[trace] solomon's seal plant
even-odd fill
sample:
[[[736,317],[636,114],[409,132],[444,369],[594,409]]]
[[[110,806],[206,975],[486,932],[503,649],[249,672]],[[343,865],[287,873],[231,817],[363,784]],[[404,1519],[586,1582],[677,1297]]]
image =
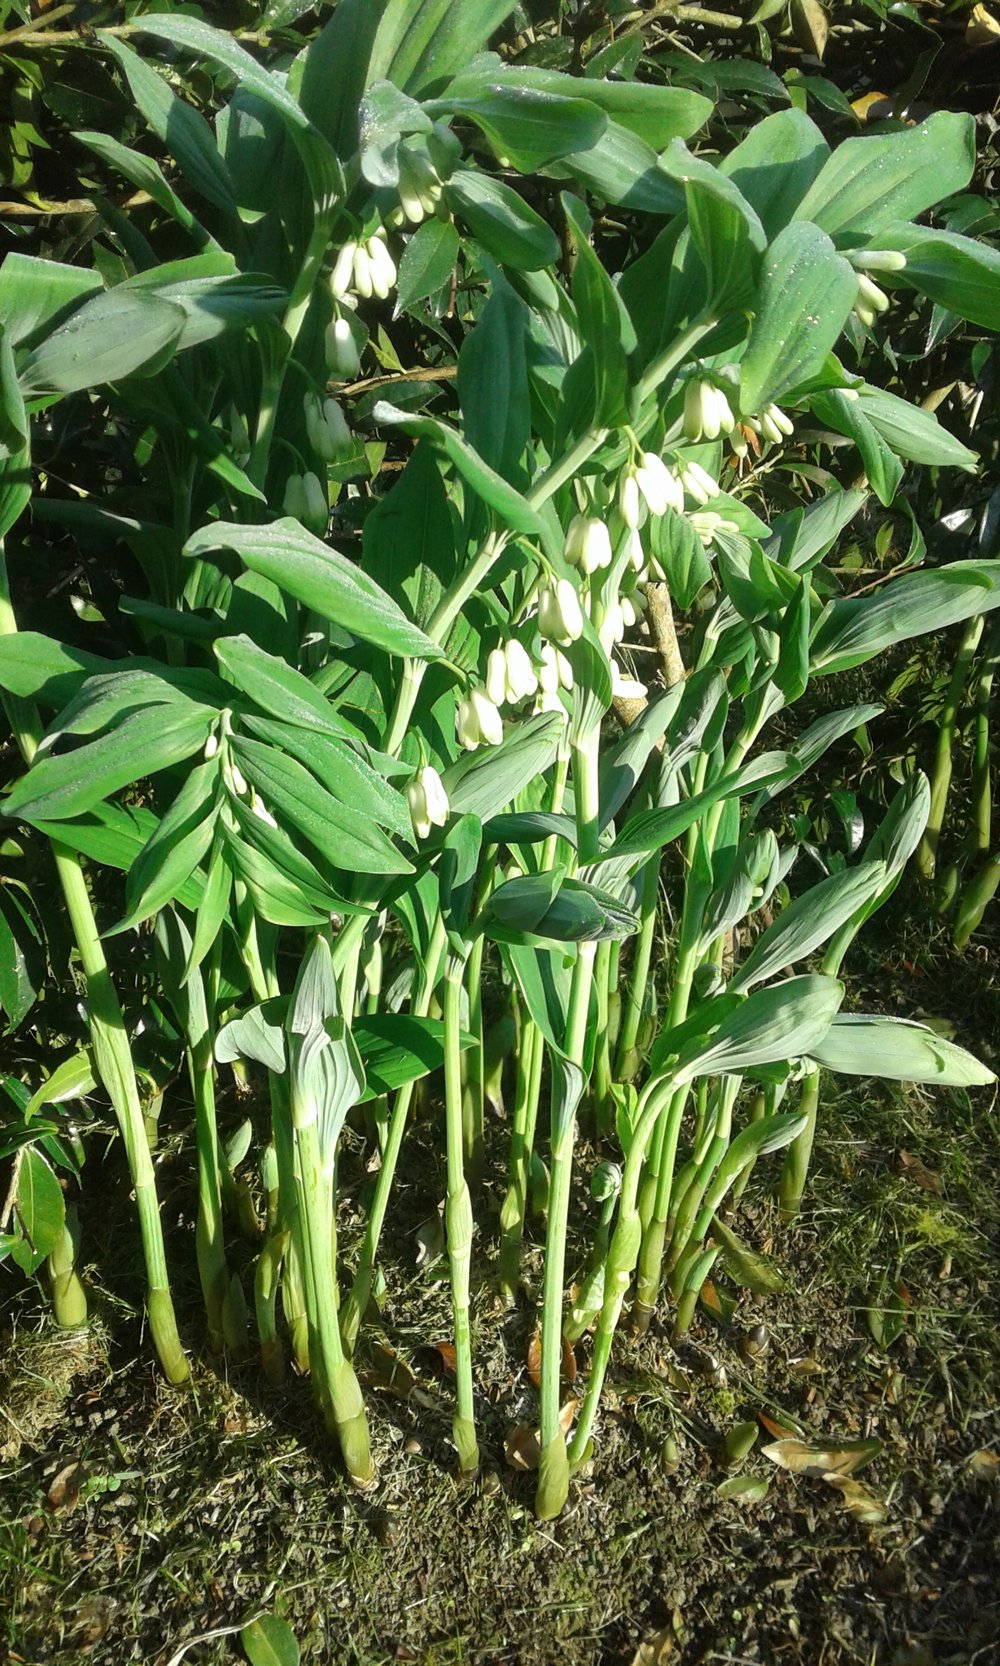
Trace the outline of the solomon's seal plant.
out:
[[[1000,602],[1000,562],[913,567],[853,596],[827,561],[845,528],[894,500],[907,466],[973,470],[977,459],[934,415],[892,392],[869,338],[926,300],[990,330],[1000,322],[997,254],[933,220],[937,204],[967,189],[973,164],[972,119],[948,112],[832,147],[805,113],[781,109],[720,154],[710,100],[685,89],[508,63],[486,46],[510,5],[341,0],[317,35],[277,69],[196,18],[158,13],[85,46],[128,93],[149,132],[140,154],[94,132],[80,136],[101,165],[147,192],[153,209],[144,230],[110,212],[89,266],[9,255],[0,271],[0,528],[15,577],[38,528],[129,553],[130,586],[102,634],[65,641],[20,628],[5,575],[0,600],[0,683],[25,767],[2,805],[10,829],[49,845],[77,950],[87,1026],[79,1046],[118,1117],[145,1256],[151,1338],[171,1379],[184,1378],[138,1069],[148,1037],[189,1076],[198,1169],[197,1257],[211,1347],[245,1348],[251,1300],[264,1372],[305,1371],[352,1480],[367,1487],[377,1473],[356,1366],[418,1083],[439,1126],[456,1363],[454,1437],[461,1470],[478,1465],[475,1289],[483,1278],[541,1310],[539,1515],[556,1516],[599,1431],[600,1391],[623,1312],[641,1329],[657,1307],[685,1329],[711,1265],[735,1240],[721,1216],[757,1167],[796,1213],[826,1070],[962,1086],[988,1081],[989,1071],[920,1024],[845,1010],[844,964],[857,931],[892,892],[925,832],[930,791],[918,772],[903,781],[865,847],[814,883],[780,817],[781,798],[837,743],[864,729],[877,745],[879,707],[863,702],[795,718],[810,682],[862,665],[896,642],[980,618]],[[0,1240],[29,1272],[48,1254],[54,1298],[73,1323],[81,1312],[73,1272],[88,1196],[72,1219],[43,1178],[70,1148],[35,1108],[13,1139],[42,1208]],[[62,408],[129,458],[85,486],[48,462]],[[360,1243],[339,1242],[345,1126],[377,1144]],[[232,1080],[259,1088],[241,1157],[219,1134],[216,1090]],[[524,1289],[521,1252],[529,1193],[548,1176],[541,1286]],[[562,1347],[589,1334],[589,1368],[570,1444],[560,1395]],[[590,1250],[570,1265],[576,1169],[592,1160]],[[493,1118],[494,1031],[506,1014],[511,1027],[509,1120]],[[506,1180],[494,1261],[481,1176],[498,1154]],[[183,67],[196,62],[214,90],[211,123],[183,94]],[[227,1247],[235,1230],[253,1237],[256,1273],[245,1291]],[[259,1168],[260,1216],[235,1170],[250,1155]],[[142,966],[135,996],[120,994],[121,963]]]

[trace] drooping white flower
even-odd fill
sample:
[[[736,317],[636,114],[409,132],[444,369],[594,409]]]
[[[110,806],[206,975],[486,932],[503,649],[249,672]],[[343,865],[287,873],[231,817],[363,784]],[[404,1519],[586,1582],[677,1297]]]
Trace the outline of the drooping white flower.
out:
[[[360,360],[354,334],[347,320],[338,316],[326,327],[324,342],[326,366],[331,377],[340,381],[349,381],[357,375],[360,368]]]
[[[551,642],[565,645],[579,639],[583,632],[583,615],[577,591],[571,581],[564,579],[554,579],[550,584],[543,586],[539,593],[538,604],[538,623],[541,636]]]
[[[661,517],[669,508],[681,513],[683,507],[683,488],[677,477],[656,453],[646,452],[636,473],[637,485],[651,513]]]
[[[709,473],[695,460],[681,462],[679,476],[684,492],[698,504],[703,505],[719,495],[719,488],[717,483]]]
[[[414,832],[418,839],[427,839],[433,826],[444,827],[450,812],[450,806],[446,790],[439,774],[433,766],[425,765],[406,789],[407,802]]]
[[[851,263],[857,272],[872,271],[894,273],[905,269],[907,264],[906,256],[902,252],[893,250],[869,250],[865,251],[854,251],[849,256]]]
[[[604,617],[599,628],[599,639],[606,652],[610,653],[613,646],[622,639],[625,633],[625,623],[623,611],[619,602],[616,600],[609,603],[605,610]]]
[[[731,534],[738,533],[739,529],[736,523],[712,511],[702,511],[690,514],[689,520],[702,543],[707,547],[718,533]]]
[[[634,470],[628,469],[620,476],[618,488],[618,510],[624,525],[632,532],[639,526],[640,498],[639,484]]]
[[[503,738],[503,726],[499,710],[484,688],[473,688],[465,699],[460,702],[456,714],[456,733],[460,744],[468,750],[473,750],[481,744],[500,745]]]
[[[564,556],[569,565],[578,566],[583,573],[588,575],[599,569],[610,566],[613,555],[610,536],[606,525],[598,518],[579,515],[573,518],[567,531],[564,547]]]
[[[355,257],[359,245],[351,239],[343,245],[338,254],[330,275],[330,290],[334,300],[341,301],[350,293]]]
[[[277,828],[277,821],[257,792],[255,787],[251,786],[250,791],[250,808],[255,817],[271,828]]]
[[[647,694],[647,687],[633,678],[626,676],[618,662],[613,656],[610,661],[613,696],[626,699],[644,699]]]
[[[687,438],[693,441],[704,439],[715,440],[722,432],[730,433],[735,425],[735,419],[724,392],[712,382],[693,378],[686,384],[683,414],[683,430]]]
[[[760,433],[763,438],[774,444],[778,444],[793,433],[794,427],[792,420],[776,404],[769,404],[753,421],[752,426]]]
[[[363,250],[367,264],[367,279],[370,286],[368,293],[385,300],[396,283],[397,273],[395,264],[382,237],[377,232],[368,241]],[[355,260],[355,273],[356,285],[360,293],[364,294],[361,284],[357,282],[358,268],[358,259],[356,255]]]
[[[307,510],[302,476],[293,472],[286,481],[283,497],[283,510],[286,515],[293,517],[304,523]]]
[[[511,638],[505,643],[504,652],[506,667],[506,679],[507,699],[512,703],[518,703],[536,692],[538,681],[530,656],[522,643],[515,638]]]

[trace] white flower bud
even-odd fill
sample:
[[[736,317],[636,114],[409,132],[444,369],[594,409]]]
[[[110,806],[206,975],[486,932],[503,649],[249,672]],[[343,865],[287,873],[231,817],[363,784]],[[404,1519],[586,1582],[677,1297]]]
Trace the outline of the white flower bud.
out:
[[[690,514],[689,521],[703,544],[707,547],[718,532],[729,534],[738,533],[739,529],[736,523],[723,517],[712,511],[702,511]]]
[[[503,738],[502,720],[496,705],[489,697],[485,689],[475,687],[458,706],[456,717],[456,733],[460,744],[470,751],[481,744],[500,745]]]
[[[277,822],[260,797],[255,788],[251,786],[250,791],[250,807],[253,814],[260,820],[272,828],[277,828]]]
[[[231,450],[237,461],[245,461],[250,454],[251,444],[247,423],[243,413],[233,405],[230,416],[230,436]]]
[[[698,504],[703,505],[719,495],[719,488],[715,480],[700,464],[693,460],[684,462],[680,465],[679,476],[684,492]]]
[[[883,290],[863,273],[857,274],[858,292],[853,309],[856,315],[865,326],[869,327],[874,323],[876,314],[887,312],[889,305],[889,298]]]
[[[283,497],[283,513],[304,523],[307,510],[302,476],[293,472],[287,479]]]
[[[639,622],[645,610],[645,600],[641,593],[637,590],[630,595],[622,596],[620,603],[623,620],[626,628],[632,628]]]
[[[568,563],[580,567],[581,571],[588,575],[611,564],[613,551],[607,527],[600,519],[578,515],[571,521],[564,544],[564,556]]]
[[[304,403],[307,437],[312,448],[322,461],[329,463],[352,451],[353,443],[351,433],[339,403],[333,398],[320,399],[316,394],[307,394]]]
[[[235,795],[241,797],[245,797],[249,791],[248,784],[236,763],[229,763],[229,783]]]
[[[657,454],[646,452],[636,473],[637,483],[651,513],[661,517],[669,508],[679,512],[683,509],[683,489],[678,479]]]
[[[304,526],[317,536],[323,536],[327,529],[329,517],[329,509],[326,490],[315,473],[307,472],[302,478],[302,488],[304,496],[304,513],[301,518]]]
[[[577,640],[583,633],[583,616],[577,591],[569,580],[557,579],[540,590],[538,605],[538,621],[540,634],[552,642],[566,644]]]
[[[360,369],[360,360],[354,336],[349,323],[344,317],[337,317],[326,327],[324,341],[326,366],[331,376],[337,380],[345,381],[353,379]]]
[[[366,252],[369,265],[369,275],[372,295],[380,299],[386,299],[396,282],[397,273],[395,264],[383,239],[376,234],[368,242]]]
[[[634,572],[640,573],[644,570],[646,563],[646,558],[641,539],[637,531],[629,532],[626,548],[628,563]]]
[[[635,473],[629,469],[620,476],[618,492],[618,505],[619,513],[624,524],[631,532],[638,528],[640,508],[639,484]]]
[[[215,757],[219,749],[219,743],[218,734],[213,730],[209,735],[206,741],[203,754],[204,761],[208,761]]]
[[[554,653],[559,685],[565,692],[570,692],[574,685],[573,671],[570,663],[566,656],[557,649]]]
[[[891,250],[870,250],[861,252],[853,252],[849,258],[856,271],[896,272],[904,270],[907,264],[906,256],[902,252]]]
[[[505,701],[507,688],[506,677],[506,661],[504,650],[498,647],[492,650],[487,657],[485,682],[486,694],[497,707]]]
[[[348,241],[342,247],[333,266],[330,277],[330,290],[334,300],[340,300],[347,296],[350,290],[357,245],[354,241]]]
[[[725,394],[711,382],[694,378],[688,381],[685,391],[683,418],[683,430],[687,438],[693,441],[703,439],[714,440],[723,432],[731,432],[736,422]]]
[[[543,642],[541,650],[540,664],[538,678],[539,687],[543,695],[550,695],[555,693],[559,686],[559,675],[555,649],[549,642]]]
[[[407,802],[414,832],[418,839],[427,839],[433,826],[444,827],[451,809],[447,794],[440,776],[433,766],[428,765],[423,767],[406,789]]]

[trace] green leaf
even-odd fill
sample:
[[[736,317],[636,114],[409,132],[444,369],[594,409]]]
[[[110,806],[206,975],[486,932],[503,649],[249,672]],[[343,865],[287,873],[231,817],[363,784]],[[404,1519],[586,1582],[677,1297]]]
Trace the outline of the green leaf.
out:
[[[790,902],[757,940],[750,954],[729,983],[730,990],[737,993],[744,992],[804,958],[833,935],[841,925],[872,900],[884,887],[887,875],[884,862],[874,860],[854,869],[833,873]]]
[[[975,128],[972,116],[941,110],[918,125],[896,133],[848,139],[838,146],[797,208],[795,219],[814,223],[843,245],[874,240],[884,225],[915,218],[945,198],[964,189],[972,175],[975,158]]]
[[[184,176],[201,196],[231,218],[236,218],[237,206],[233,184],[207,121],[194,107],[176,96],[163,77],[117,36],[98,31],[98,38],[122,69],[135,102],[144,119],[177,162]]]
[[[545,530],[545,521],[518,491],[493,470],[453,428],[433,417],[409,414],[384,401],[378,401],[371,412],[376,423],[400,428],[403,432],[432,440],[445,454],[466,483],[516,531],[539,535]],[[433,655],[440,657],[436,647]]]
[[[1000,252],[988,244],[947,231],[907,225],[892,225],[879,235],[879,245],[906,255],[906,269],[895,277],[898,283],[907,284],[957,315],[985,329],[1000,330]]]
[[[137,780],[184,761],[204,746],[214,714],[207,709],[157,706],[132,713],[107,734],[63,754],[41,756],[17,783],[2,807],[6,816],[31,822],[64,820],[88,812],[104,798]]]
[[[141,369],[159,368],[170,356],[184,329],[187,315],[180,306],[145,292],[118,288],[86,301],[67,322],[57,327],[25,360],[19,370],[19,383],[26,397],[69,393],[124,378]]]
[[[645,140],[616,121],[609,122],[601,143],[590,150],[576,153],[541,171],[564,179],[567,174],[597,198],[611,204],[619,204],[635,211],[672,216],[682,211],[684,202],[682,187],[664,171],[657,154]]]
[[[751,994],[727,1015],[707,1043],[699,1037],[681,1052],[673,1078],[679,1083],[707,1075],[736,1074],[771,1063],[788,1061],[801,1056],[814,1056],[814,1050],[828,1030],[844,996],[844,985],[834,978],[817,974],[793,978]]]
[[[474,7],[460,0],[387,0],[378,26],[368,68],[368,82],[387,79],[414,96],[436,90],[441,83],[464,68],[514,8],[514,0],[478,0]]]
[[[0,267],[0,320],[14,348],[26,344],[35,335],[51,329],[61,316],[74,310],[85,300],[102,291],[101,277],[95,271],[10,251]]]
[[[544,92],[582,99],[597,107],[616,123],[639,137],[655,151],[663,150],[674,138],[688,139],[704,125],[712,113],[712,100],[701,94],[684,88],[629,81],[610,81],[588,77],[584,80],[561,72],[530,66],[515,65],[503,68],[497,78],[503,86],[511,84]],[[472,78],[471,74],[459,77],[457,84],[464,92]]]
[[[470,813],[485,821],[505,810],[519,793],[545,771],[554,760],[565,723],[559,715],[541,713],[520,724],[508,726],[501,747],[480,748],[458,759],[443,772],[442,777],[452,811],[459,814]]]
[[[299,97],[304,112],[329,142],[343,163],[353,156],[359,141],[359,104],[368,80],[369,62],[381,15],[380,7],[371,0],[340,0],[332,14],[296,60],[299,70]]]
[[[23,1243],[12,1251],[12,1257],[25,1274],[33,1273],[54,1248],[65,1226],[65,1205],[62,1190],[51,1168],[37,1149],[30,1147],[23,1150],[18,1171],[16,1198],[17,1219],[23,1236]]]
[[[12,346],[4,329],[0,325],[0,540],[4,537],[23,512],[31,498],[31,474],[29,425],[20,388],[17,379]]]
[[[595,422],[609,427],[621,420],[626,408],[628,388],[627,357],[636,347],[636,335],[628,314],[616,288],[590,243],[591,223],[585,205],[564,192],[560,199],[573,240],[576,254],[572,278],[572,296],[578,319],[580,336],[592,353],[596,399]]]
[[[730,796],[741,796],[755,789],[762,789],[791,778],[796,762],[789,752],[763,753],[727,776],[722,776],[706,789],[673,806],[640,812],[629,821],[610,849],[597,860],[602,861],[629,855],[644,855],[678,838],[715,803]]]
[[[242,635],[217,638],[214,644],[215,657],[225,676],[262,710],[285,723],[334,737],[357,738],[357,731],[342,719],[337,711],[308,678],[278,657],[266,652],[247,636]]]
[[[994,1072],[964,1050],[921,1025],[884,1016],[851,1014],[836,1018],[827,1033],[809,1048],[811,1058],[826,1068],[846,1074],[962,1087],[989,1084],[996,1079]]]
[[[367,1085],[363,1100],[394,1091],[412,1081],[422,1078],[442,1065],[444,1054],[443,1037],[444,1027],[441,1021],[404,1014],[390,1013],[364,1016],[355,1020],[352,1027],[354,1038],[364,1065]],[[473,1037],[462,1032],[459,1046],[464,1050],[476,1045]]]
[[[370,819],[412,843],[412,826],[405,798],[359,754],[336,738],[285,723],[243,715],[242,726],[258,737],[271,743],[303,764],[330,793],[357,814]]]
[[[903,476],[903,467],[891,448],[870,420],[861,405],[860,399],[850,397],[850,390],[827,389],[811,397],[810,404],[815,416],[827,427],[853,440],[861,457],[868,482],[881,502],[888,506],[894,500]]]
[[[770,115],[750,129],[749,134],[719,163],[719,173],[734,182],[757,213],[769,238],[774,238],[790,221],[797,206],[822,169],[830,154],[829,148],[820,130],[804,112],[793,108]]]
[[[458,357],[457,385],[466,439],[487,464],[513,485],[523,486],[525,475],[523,457],[530,438],[531,419],[526,346],[527,311],[521,301],[507,287],[497,284],[474,328],[465,335]]]
[[[962,468],[968,472],[975,472],[978,462],[977,454],[959,442],[941,424],[934,413],[915,406],[908,401],[877,388],[865,386],[859,390],[858,404],[862,415],[896,453],[913,461],[930,466]]]
[[[215,760],[201,764],[192,771],[129,872],[126,888],[126,915],[113,930],[121,931],[137,924],[177,897],[180,888],[202,861],[212,842],[219,799],[219,768]]]
[[[455,267],[459,246],[458,235],[452,223],[432,217],[419,227],[407,244],[399,264],[398,277],[397,312],[404,312],[411,309],[420,301],[434,294],[448,282]]]
[[[811,646],[812,672],[821,676],[855,667],[895,643],[938,630],[1000,605],[1000,563],[954,562],[940,570],[904,574],[873,595],[836,600],[828,605],[817,625]]]
[[[766,244],[765,232],[757,214],[735,186],[715,169],[702,166],[685,183],[685,198],[692,240],[702,261],[707,282],[703,306],[717,316],[747,303],[754,289],[760,255]]]
[[[402,614],[401,610],[368,576],[339,553],[305,530],[297,520],[286,516],[264,527],[223,522],[211,523],[194,534],[183,548],[186,555],[199,555],[220,547],[233,549],[248,568],[270,579],[294,598],[352,634],[393,654],[422,658],[439,658],[441,650]]]
[[[151,158],[120,143],[110,136],[98,132],[78,131],[74,137],[120,173],[137,188],[146,192],[153,201],[202,244],[210,241],[209,235],[172,189],[158,164]]]
[[[599,142],[607,126],[607,117],[584,97],[508,84],[503,77],[473,93],[456,94],[453,90],[426,106],[433,118],[450,114],[470,119],[482,132],[497,156],[523,173],[532,173],[542,166],[577,151],[588,150]],[[584,85],[566,77],[576,94],[585,92]]]
[[[759,302],[741,369],[741,410],[747,414],[758,412],[819,371],[849,315],[857,293],[857,280],[849,263],[837,254],[830,239],[812,224],[793,224],[781,231],[767,251],[760,285]]]
[[[387,874],[410,872],[411,865],[381,829],[355,808],[336,800],[301,763],[270,746],[237,735],[231,738],[232,755],[246,777],[256,785],[267,810],[296,826],[325,858],[344,872]]]
[[[286,1621],[274,1615],[268,1615],[254,1621],[240,1631],[240,1641],[251,1666],[298,1666],[300,1658],[299,1648],[292,1630]]]
[[[476,239],[500,262],[517,270],[536,271],[553,263],[559,258],[559,240],[552,228],[511,187],[483,173],[466,168],[456,168],[445,186],[444,199],[450,209]]]
[[[98,1085],[91,1048],[83,1048],[65,1059],[58,1065],[35,1092],[24,1108],[24,1120],[29,1122],[43,1107],[86,1097],[95,1091]]]
[[[280,1075],[284,1073],[286,1064],[284,1022],[288,1005],[288,997],[276,997],[253,1007],[223,1025],[215,1037],[214,1055],[218,1063],[229,1063],[241,1059],[262,1064],[266,1069]]]
[[[9,1034],[16,1030],[36,1000],[38,979],[32,975],[29,934],[20,908],[12,895],[5,895],[5,890],[0,889],[0,1008],[6,1015],[5,1033]]]

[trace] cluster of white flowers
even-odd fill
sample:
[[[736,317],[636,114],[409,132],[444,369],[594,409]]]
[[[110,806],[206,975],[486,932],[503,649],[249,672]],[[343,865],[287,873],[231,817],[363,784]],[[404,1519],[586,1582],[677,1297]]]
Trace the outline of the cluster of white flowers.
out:
[[[488,656],[485,683],[487,695],[497,707],[506,704],[517,704],[526,698],[535,694],[538,688],[538,675],[527,651],[517,639],[511,638],[501,647],[493,649]]]
[[[571,521],[566,533],[564,544],[564,557],[569,565],[576,567],[586,576],[611,565],[613,554],[609,532],[604,522],[595,517],[576,515]]]
[[[380,229],[366,240],[346,242],[339,252],[330,277],[331,292],[335,301],[346,301],[353,293],[365,299],[375,297],[385,300],[396,283],[396,268]]]
[[[538,601],[538,626],[540,634],[547,641],[564,646],[578,640],[584,632],[583,612],[578,592],[571,580],[555,578],[540,589]]]
[[[459,743],[468,750],[473,750],[481,744],[500,745],[503,739],[503,725],[498,707],[490,698],[485,688],[475,686],[458,705],[456,716],[456,732]]]
[[[686,437],[693,442],[716,439],[723,433],[730,434],[736,426],[736,419],[724,391],[713,382],[695,377],[686,382],[683,411],[683,430]]]
[[[434,214],[442,195],[442,181],[426,152],[401,146],[399,154],[399,202],[403,217],[414,226],[420,224],[426,216]]]
[[[889,307],[889,295],[867,275],[869,271],[884,272],[898,272],[906,267],[906,256],[898,251],[886,250],[873,250],[850,255],[857,276],[858,291],[852,308],[858,320],[869,329],[878,315],[886,312]]]
[[[791,436],[794,431],[792,419],[775,404],[771,403],[758,414],[745,419],[745,426],[772,444],[779,444],[783,439]]]
[[[297,519],[309,531],[320,537],[326,533],[329,517],[329,508],[326,490],[316,474],[310,471],[302,475],[293,474],[288,477],[283,498],[284,513]]]

